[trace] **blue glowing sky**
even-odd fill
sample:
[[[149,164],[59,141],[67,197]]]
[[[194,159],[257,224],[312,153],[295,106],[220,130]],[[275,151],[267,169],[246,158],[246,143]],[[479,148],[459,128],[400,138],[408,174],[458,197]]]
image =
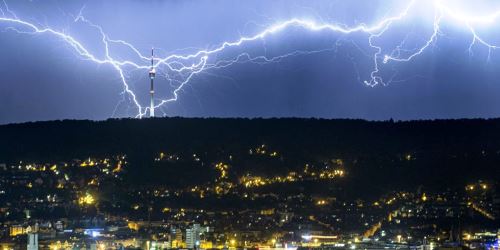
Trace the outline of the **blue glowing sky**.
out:
[[[252,37],[266,30],[293,19],[315,24],[350,29],[354,27],[372,27],[382,21],[399,15],[408,8],[406,15],[391,24],[369,32],[346,32],[314,29],[300,25],[291,25],[270,34],[208,55],[205,62],[201,57],[182,61],[184,67],[198,66],[181,74],[168,69],[167,65],[159,65],[155,104],[173,97],[173,92],[184,81],[176,99],[156,109],[159,116],[211,117],[296,117],[386,119],[487,118],[500,116],[500,53],[493,46],[500,43],[499,35],[500,21],[495,11],[500,5],[494,1],[477,1],[472,6],[465,1],[443,0],[449,12],[443,14],[435,38],[426,46],[434,33],[437,13],[436,0],[424,0],[410,6],[411,1],[367,0],[279,0],[275,1],[259,0],[240,1],[226,0],[100,1],[6,1],[7,5],[0,4],[0,54],[0,123],[61,119],[106,119],[112,117],[135,117],[149,104],[147,70],[123,66],[126,83],[136,98],[137,104],[124,89],[123,81],[113,65],[96,63],[81,55],[66,41],[51,33],[35,34],[29,26],[5,20],[21,20],[42,29],[49,28],[75,39],[96,58],[106,58],[106,53],[98,25],[109,39],[125,41],[147,56],[151,47],[155,47],[158,59],[174,55],[185,56],[216,49],[225,42],[236,42],[242,37]],[[140,59],[129,47],[113,42],[109,51],[115,61],[130,61],[147,67],[148,62]],[[375,48],[382,49],[377,61],[380,70],[373,79]],[[384,54],[392,56],[394,60],[383,63]],[[182,67],[175,63],[168,66]],[[483,38],[486,45],[477,40]]]

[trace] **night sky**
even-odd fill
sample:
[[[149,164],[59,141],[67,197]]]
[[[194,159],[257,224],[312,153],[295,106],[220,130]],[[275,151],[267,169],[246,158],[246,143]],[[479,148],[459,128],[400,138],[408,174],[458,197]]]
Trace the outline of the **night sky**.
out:
[[[193,76],[180,92],[177,101],[162,106],[158,115],[192,117],[296,117],[385,119],[484,118],[500,117],[500,52],[477,43],[469,50],[474,35],[460,22],[450,17],[444,17],[436,40],[421,54],[409,62],[391,62],[381,65],[380,75],[389,83],[370,87],[362,82],[370,79],[375,50],[368,45],[368,34],[361,32],[345,34],[328,31],[313,31],[299,27],[292,27],[268,36],[210,56],[211,62],[230,59],[242,53],[258,56],[274,57],[293,52],[300,52],[276,62],[266,64],[243,62],[219,69],[209,69]],[[19,1],[6,1],[9,8],[18,18],[71,35],[98,57],[106,56],[99,31],[89,23],[75,20],[80,12],[88,21],[100,26],[110,39],[120,39],[134,45],[143,55],[149,55],[151,47],[157,48],[158,56],[165,57],[174,54],[189,55],[201,49],[215,48],[225,41],[236,41],[241,36],[252,36],[277,23],[294,18],[322,23],[345,25],[350,27],[365,23],[369,25],[389,16],[397,15],[409,1],[367,0],[291,0],[252,0],[246,1],[224,0],[166,0],[145,1],[131,0],[109,1],[100,0],[82,1]],[[62,119],[106,119],[112,117],[135,117],[138,111],[123,90],[119,74],[111,65],[99,65],[80,56],[64,41],[50,34],[21,34],[17,31],[33,31],[22,26],[0,21],[0,124],[30,121]],[[432,1],[420,1],[408,16],[390,27],[383,36],[373,41],[387,53],[401,45],[408,54],[423,46],[433,31]],[[148,106],[149,83],[146,70],[126,69],[127,80],[142,106]],[[475,1],[467,6],[467,1],[449,1],[451,6],[463,13],[480,16],[500,8],[495,1]],[[497,22],[475,27],[479,33],[492,44],[500,44],[500,17]],[[177,83],[158,77],[157,82],[157,98],[170,98]],[[121,60],[135,60],[132,52],[123,46],[112,46],[113,58]],[[3,17],[16,18],[2,4]]]

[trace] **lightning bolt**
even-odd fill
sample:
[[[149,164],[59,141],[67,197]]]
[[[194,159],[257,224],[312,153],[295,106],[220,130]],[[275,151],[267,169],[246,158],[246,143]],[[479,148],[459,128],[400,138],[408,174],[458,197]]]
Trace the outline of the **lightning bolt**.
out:
[[[202,49],[190,54],[173,53],[164,57],[154,58],[154,66],[171,85],[173,89],[170,98],[156,100],[155,108],[159,108],[169,103],[177,101],[182,90],[198,75],[205,72],[229,67],[238,63],[253,63],[262,64],[275,63],[289,57],[335,50],[335,48],[312,50],[298,50],[272,57],[262,55],[253,57],[248,51],[229,58],[217,58],[225,51],[232,48],[243,48],[243,45],[262,40],[295,27],[310,32],[328,32],[336,34],[348,35],[357,33],[366,35],[367,44],[373,52],[369,54],[373,63],[369,79],[362,82],[368,86],[386,85],[392,82],[393,76],[387,81],[381,76],[382,66],[391,63],[407,63],[422,55],[432,46],[436,43],[441,33],[442,23],[446,20],[451,20],[461,25],[472,37],[469,48],[471,55],[474,45],[484,45],[489,51],[488,60],[492,52],[500,47],[488,41],[477,32],[477,26],[494,24],[500,17],[500,10],[477,16],[455,9],[449,0],[411,0],[396,14],[369,25],[363,24],[350,27],[342,24],[322,22],[318,23],[313,21],[295,18],[276,23],[266,27],[259,33],[248,36],[242,36],[235,40],[224,42],[211,49]],[[45,34],[55,36],[70,47],[75,54],[83,59],[99,65],[110,65],[117,73],[123,86],[122,94],[127,96],[136,109],[136,118],[142,118],[148,113],[149,107],[141,105],[135,93],[130,86],[127,76],[130,71],[141,71],[148,72],[150,58],[142,54],[135,46],[128,42],[110,38],[101,27],[86,19],[83,15],[84,7],[75,18],[74,22],[83,22],[96,30],[100,36],[100,42],[105,52],[103,56],[98,56],[70,34],[20,18],[12,11],[4,0],[4,7],[0,9],[0,24],[6,25],[7,29],[22,34]],[[413,10],[422,6],[431,9],[434,13],[432,33],[426,37],[421,45],[410,49],[405,48],[406,38],[395,48],[387,48],[377,44],[377,40],[383,38],[390,31],[392,27],[405,21]],[[135,60],[126,60],[118,59],[112,55],[111,50],[112,46],[122,46],[131,51],[135,56]]]

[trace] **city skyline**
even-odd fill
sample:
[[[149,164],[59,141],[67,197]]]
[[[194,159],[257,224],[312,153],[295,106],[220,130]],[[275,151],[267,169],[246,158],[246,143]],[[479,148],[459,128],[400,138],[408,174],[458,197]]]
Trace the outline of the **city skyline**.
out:
[[[0,224],[0,246],[4,249],[74,249],[208,249],[270,249],[283,250],[326,249],[335,250],[358,249],[431,249],[468,248],[496,250],[500,239],[500,183],[498,163],[500,159],[500,120],[464,120],[393,122],[370,122],[358,120],[281,119],[208,119],[164,118],[160,119],[129,119],[100,121],[58,121],[0,126]]]
[[[500,244],[500,0],[274,0],[0,0],[0,250],[357,250],[499,250]]]

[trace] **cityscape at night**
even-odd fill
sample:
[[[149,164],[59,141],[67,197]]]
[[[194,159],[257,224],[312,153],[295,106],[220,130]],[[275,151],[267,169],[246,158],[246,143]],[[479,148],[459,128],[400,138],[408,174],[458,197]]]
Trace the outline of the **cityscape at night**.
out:
[[[500,237],[500,40],[500,2],[493,0],[189,0],[4,0],[0,2],[0,250],[132,249],[241,250],[352,250],[360,249],[443,250],[499,250]]]
[[[500,142],[500,120],[472,120],[405,122],[368,122],[360,120],[244,119],[155,118],[146,120],[70,121],[17,124],[0,126],[0,135],[6,142],[1,145],[0,190],[3,247],[8,248],[26,244],[28,235],[37,235],[39,247],[55,249],[92,248],[114,249],[127,248],[157,249],[302,248],[338,249],[353,248],[380,249],[497,248],[500,212],[499,182]]]

